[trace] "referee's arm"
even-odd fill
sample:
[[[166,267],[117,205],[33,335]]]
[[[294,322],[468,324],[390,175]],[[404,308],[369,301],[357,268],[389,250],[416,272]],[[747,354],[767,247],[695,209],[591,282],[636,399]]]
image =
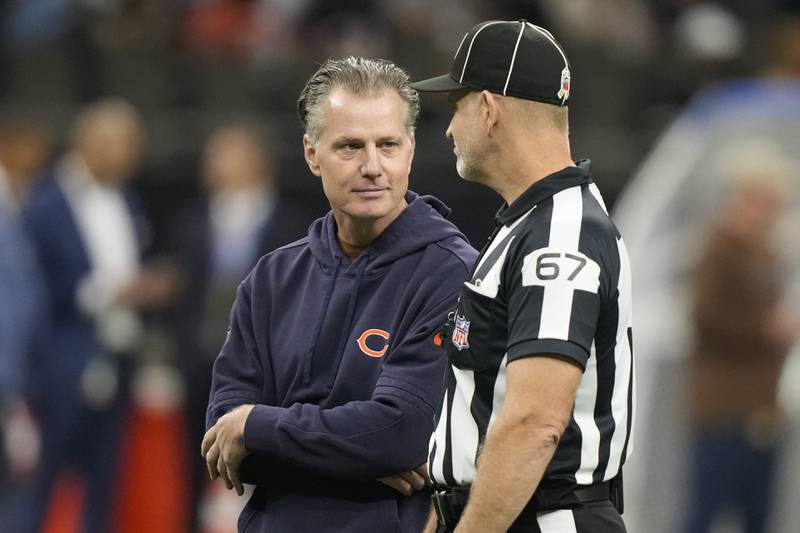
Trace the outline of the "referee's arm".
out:
[[[482,533],[503,532],[507,530],[531,498],[556,450],[561,436],[569,422],[582,372],[577,364],[560,357],[540,355],[516,359],[507,365],[507,395],[497,419],[488,434],[479,459],[476,480],[472,487],[468,504],[456,529],[457,533],[478,532]]]

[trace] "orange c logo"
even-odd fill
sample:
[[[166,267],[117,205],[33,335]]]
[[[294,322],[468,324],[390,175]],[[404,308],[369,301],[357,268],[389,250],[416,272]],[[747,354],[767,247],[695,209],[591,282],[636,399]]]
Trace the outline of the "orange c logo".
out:
[[[390,337],[390,334],[383,330],[374,328],[372,329],[368,329],[362,333],[360,337],[357,340],[357,344],[363,353],[371,357],[378,358],[383,356],[386,352],[388,348],[388,343],[385,344],[381,350],[374,350],[368,347],[366,341],[369,336],[378,336],[388,341]]]

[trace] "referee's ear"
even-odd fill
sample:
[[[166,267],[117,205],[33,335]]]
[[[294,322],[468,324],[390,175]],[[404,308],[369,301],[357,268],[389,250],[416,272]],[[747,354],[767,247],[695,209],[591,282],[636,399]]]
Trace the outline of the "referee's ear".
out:
[[[487,134],[491,136],[498,124],[501,112],[500,106],[501,108],[500,96],[486,90],[482,90],[479,95],[479,104],[481,115],[481,119]]]
[[[321,177],[321,171],[319,165],[316,160],[316,146],[312,143],[308,134],[304,134],[303,138],[304,156],[310,171],[316,176]]]

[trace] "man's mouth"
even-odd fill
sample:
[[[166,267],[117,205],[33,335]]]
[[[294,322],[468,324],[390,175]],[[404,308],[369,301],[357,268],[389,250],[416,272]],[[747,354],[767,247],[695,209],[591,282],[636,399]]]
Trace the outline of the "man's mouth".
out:
[[[388,191],[388,187],[366,187],[364,188],[359,188],[353,189],[353,192],[360,196],[368,198],[377,197],[381,196],[384,192]]]

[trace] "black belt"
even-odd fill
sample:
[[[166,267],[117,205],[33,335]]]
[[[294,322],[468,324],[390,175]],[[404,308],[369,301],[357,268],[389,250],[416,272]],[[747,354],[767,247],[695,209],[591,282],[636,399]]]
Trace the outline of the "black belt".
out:
[[[434,487],[432,498],[432,504],[437,516],[439,525],[450,528],[455,527],[466,505],[469,495],[469,487],[459,487],[455,488],[443,487]],[[586,486],[573,490],[571,494],[575,497],[580,504],[610,500],[621,514],[622,510],[622,496],[621,483],[614,479],[602,483]],[[537,509],[542,511],[551,509]]]
[[[466,505],[469,494],[469,489],[460,487],[458,488],[435,488],[431,496],[433,508],[437,516],[438,525],[448,527],[455,527]]]

